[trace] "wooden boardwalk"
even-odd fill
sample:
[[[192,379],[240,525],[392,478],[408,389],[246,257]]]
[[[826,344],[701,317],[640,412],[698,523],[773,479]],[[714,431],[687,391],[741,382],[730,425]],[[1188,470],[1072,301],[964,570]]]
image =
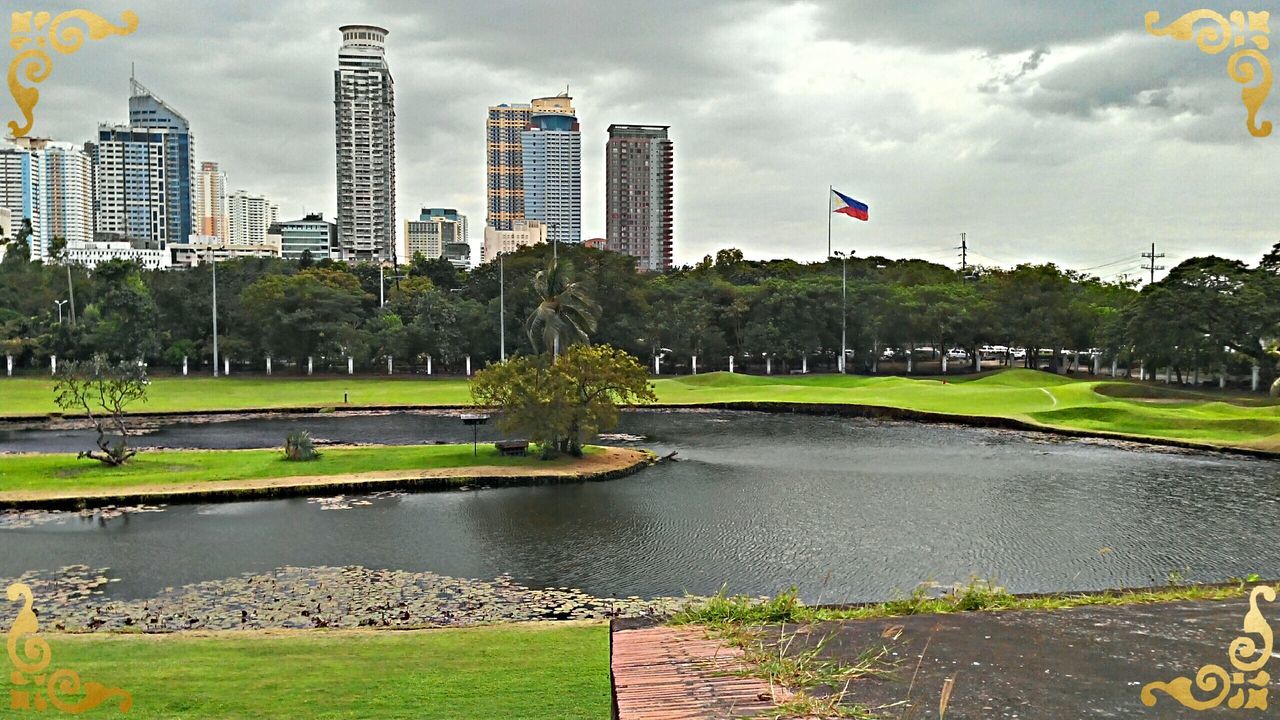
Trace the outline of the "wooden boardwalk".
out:
[[[762,680],[737,676],[732,673],[741,668],[743,651],[707,638],[701,628],[658,627],[613,631],[611,669],[617,706],[617,720],[694,720],[745,717],[775,707],[775,700],[785,700],[784,689],[772,688]]]

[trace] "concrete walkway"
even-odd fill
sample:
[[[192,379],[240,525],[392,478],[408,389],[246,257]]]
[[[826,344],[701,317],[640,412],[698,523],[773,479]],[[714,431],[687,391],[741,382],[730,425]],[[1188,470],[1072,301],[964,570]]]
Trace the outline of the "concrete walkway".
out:
[[[805,628],[791,641],[791,652],[799,652],[827,638],[823,655],[853,662],[867,649],[889,646],[899,664],[893,680],[865,679],[852,682],[845,700],[891,717],[939,718],[939,700],[945,679],[955,678],[946,720],[1006,718],[1137,718],[1260,717],[1258,710],[1230,709],[1225,701],[1215,709],[1195,713],[1164,693],[1155,693],[1155,706],[1145,706],[1140,697],[1144,684],[1182,676],[1194,679],[1200,667],[1212,663],[1234,672],[1227,650],[1233,639],[1244,635],[1261,644],[1260,635],[1246,635],[1241,628],[1250,606],[1248,597],[1238,599],[1035,611],[982,612],[831,623]],[[1280,606],[1259,598],[1258,607],[1267,622],[1280,622]],[[1220,689],[1209,687],[1210,692],[1194,692],[1200,700],[1216,698]],[[1280,660],[1263,669],[1280,675]],[[797,628],[784,628],[789,637]],[[1234,694],[1237,684],[1224,697]]]

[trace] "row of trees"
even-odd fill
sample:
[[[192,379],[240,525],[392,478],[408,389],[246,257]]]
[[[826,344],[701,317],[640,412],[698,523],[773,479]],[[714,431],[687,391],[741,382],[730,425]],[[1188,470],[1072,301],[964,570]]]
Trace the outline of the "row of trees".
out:
[[[506,353],[535,351],[525,322],[536,318],[549,294],[572,299],[574,286],[592,300],[590,338],[645,359],[663,354],[664,366],[687,365],[696,354],[703,369],[721,365],[730,354],[747,361],[770,355],[778,372],[799,366],[802,358],[834,367],[841,334],[841,262],[746,261],[738,250],[723,250],[695,265],[660,275],[636,274],[629,258],[584,247],[560,246],[563,277],[548,277],[547,247],[527,248],[469,272],[458,272],[446,262],[419,259],[390,273],[382,293],[377,267],[245,258],[218,264],[219,347],[224,356],[260,369],[264,358],[344,367],[349,356],[362,368],[382,367],[387,355],[401,368],[421,368],[429,355],[436,365],[457,370],[467,355],[478,368],[500,356],[499,272],[505,272]],[[1197,368],[1243,372],[1257,365],[1266,379],[1275,376],[1274,341],[1280,334],[1280,252],[1273,250],[1255,266],[1215,257],[1196,257],[1177,266],[1167,277],[1140,290],[1131,282],[1113,282],[1047,265],[981,269],[967,276],[933,263],[872,257],[848,260],[847,332],[851,371],[869,369],[884,347],[1005,345],[1027,347],[1028,362],[1063,348],[1100,348],[1123,365],[1136,361],[1186,374]],[[0,265],[0,353],[17,357],[19,366],[45,365],[47,357],[143,359],[154,367],[209,363],[212,353],[210,267],[184,271],[146,271],[125,262],[106,263],[93,272],[33,263],[12,250]],[[55,303],[68,298],[74,287],[76,322]]]

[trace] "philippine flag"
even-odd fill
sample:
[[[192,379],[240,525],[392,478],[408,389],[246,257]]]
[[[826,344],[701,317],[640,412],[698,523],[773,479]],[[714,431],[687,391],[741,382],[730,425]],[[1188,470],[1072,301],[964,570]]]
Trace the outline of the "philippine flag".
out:
[[[843,214],[864,221],[868,221],[869,217],[869,209],[868,205],[832,189],[831,194],[831,211],[834,213]]]

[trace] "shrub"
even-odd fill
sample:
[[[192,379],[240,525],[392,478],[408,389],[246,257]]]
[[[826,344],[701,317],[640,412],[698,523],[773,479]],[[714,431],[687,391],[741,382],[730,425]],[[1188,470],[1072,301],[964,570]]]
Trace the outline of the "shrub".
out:
[[[309,461],[318,459],[321,455],[315,450],[313,441],[308,431],[291,431],[286,438],[284,452],[286,460],[295,461]]]

